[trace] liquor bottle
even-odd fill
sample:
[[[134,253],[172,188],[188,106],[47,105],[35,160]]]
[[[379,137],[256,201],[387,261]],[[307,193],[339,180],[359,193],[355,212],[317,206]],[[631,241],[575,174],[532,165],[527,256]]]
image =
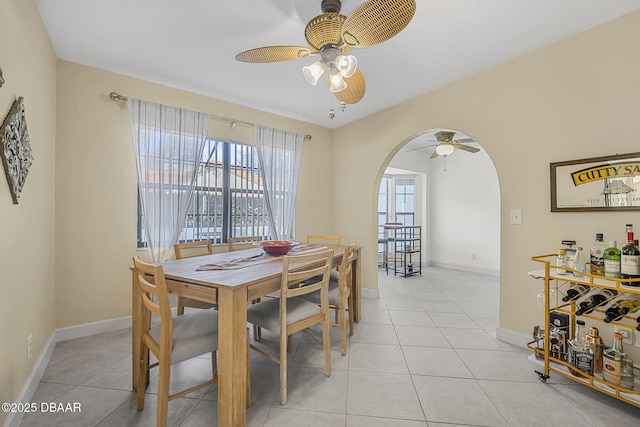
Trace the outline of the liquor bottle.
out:
[[[564,246],[563,250],[564,250],[565,257],[566,263],[566,267],[569,268],[573,269],[574,267],[574,258],[576,250],[576,249],[572,246],[576,244],[576,241],[572,240],[563,240],[562,243]]]
[[[589,347],[589,351],[593,354],[593,373],[601,373],[603,368],[603,359],[604,343],[601,336],[599,334],[599,330],[595,327],[590,327],[589,334],[585,337]]]
[[[625,389],[634,390],[634,378],[633,361],[628,354],[624,354],[622,359],[621,374],[621,382],[620,387]]]
[[[577,247],[574,257],[574,269],[573,276],[581,278],[585,276],[586,270],[586,260],[583,251],[583,247]],[[640,256],[640,251],[639,254]]]
[[[581,371],[588,374],[593,374],[593,354],[589,352],[584,331],[585,322],[581,320],[577,320],[576,324],[575,337],[568,342],[569,360],[569,364],[578,369],[573,369],[569,366],[569,370],[574,376],[583,377]]]
[[[577,284],[567,290],[562,298],[562,302],[567,302],[575,300],[584,295],[591,289],[588,285],[581,284]]]
[[[634,243],[634,235],[633,231],[627,231],[627,243],[621,250],[621,277],[624,279],[636,279],[640,278],[640,251]],[[622,284],[629,286],[640,286],[640,282],[623,281]],[[630,225],[627,225],[627,230],[630,230]]]
[[[567,272],[566,267],[567,267],[566,263],[565,254],[563,249],[559,249],[561,250],[558,250],[558,256],[556,264],[557,266],[556,273],[560,275],[565,275]]]
[[[621,333],[615,332],[614,335],[613,347],[603,350],[603,380],[617,386],[620,386],[621,380],[622,356],[623,356],[622,337]]]
[[[612,289],[608,289],[604,288],[600,292],[590,296],[589,298],[579,303],[574,313],[578,316],[591,313],[596,308],[607,303],[609,301],[614,298],[618,295],[618,291]]]
[[[617,241],[613,240],[609,242],[609,247],[605,250],[603,255],[604,261],[604,273],[606,277],[620,278],[621,260],[621,253],[617,246]]]
[[[634,313],[640,309],[640,297],[636,297],[634,298],[624,299],[620,299],[606,310],[604,319],[602,320],[606,323],[619,320],[627,314]]]
[[[590,270],[591,274],[603,276],[604,274],[604,251],[606,248],[603,239],[603,233],[597,233],[594,244],[590,247],[590,262],[591,268]]]

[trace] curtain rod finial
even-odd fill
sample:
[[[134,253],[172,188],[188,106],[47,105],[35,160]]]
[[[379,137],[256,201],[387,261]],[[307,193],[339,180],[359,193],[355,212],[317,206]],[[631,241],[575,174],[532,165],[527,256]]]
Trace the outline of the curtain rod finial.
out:
[[[308,134],[304,136],[304,141],[310,141],[312,138],[313,137],[309,134]]]

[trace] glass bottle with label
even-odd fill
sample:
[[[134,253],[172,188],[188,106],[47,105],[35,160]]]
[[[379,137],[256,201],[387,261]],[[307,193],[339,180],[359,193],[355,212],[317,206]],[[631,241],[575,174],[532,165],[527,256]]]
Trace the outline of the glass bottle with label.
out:
[[[566,268],[567,266],[566,264],[565,253],[563,249],[559,249],[558,252],[557,264],[556,273],[560,275],[565,275],[567,272]]]
[[[573,272],[574,276],[581,278],[585,276],[586,270],[586,259],[584,255],[582,247],[577,247],[574,257],[574,269],[577,270]]]
[[[609,247],[605,249],[603,256],[604,260],[604,275],[607,277],[620,278],[621,258],[621,253],[617,246],[617,241],[613,240],[609,242]]]
[[[621,383],[621,373],[623,352],[622,341],[622,335],[617,332],[613,334],[614,337],[613,346],[604,350],[603,353],[603,380],[619,387]]]
[[[581,320],[577,320],[576,324],[575,337],[568,342],[569,362],[575,369],[569,368],[569,370],[574,376],[583,377],[582,372],[589,374],[593,374],[593,353],[589,352],[589,351],[584,331],[585,322]]]
[[[634,243],[634,235],[633,231],[630,231],[630,223],[627,227],[627,243],[621,250],[621,277],[624,279],[640,279],[640,251]],[[636,282],[626,281],[621,284],[629,286],[640,286],[640,282],[634,281]]]
[[[603,276],[604,274],[604,252],[606,248],[603,239],[603,233],[597,233],[594,244],[590,247],[590,272],[591,274]]]

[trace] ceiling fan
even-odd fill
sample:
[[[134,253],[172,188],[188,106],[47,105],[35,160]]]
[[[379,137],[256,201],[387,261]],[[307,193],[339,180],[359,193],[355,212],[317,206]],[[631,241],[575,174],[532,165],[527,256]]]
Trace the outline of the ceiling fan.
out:
[[[436,147],[430,158],[435,158],[439,156],[447,156],[453,153],[457,149],[458,149],[472,153],[480,152],[479,148],[469,146],[464,143],[475,142],[473,139],[467,138],[459,139],[455,140],[454,137],[457,132],[449,131],[439,131],[434,134],[436,138],[437,143],[413,149],[408,151],[420,150],[429,147]]]
[[[358,68],[355,56],[347,54],[351,48],[363,48],[381,43],[395,36],[407,26],[415,14],[416,4],[415,0],[368,0],[360,5],[348,16],[340,14],[342,4],[340,0],[322,0],[321,5],[322,13],[309,21],[304,32],[308,47],[290,45],[261,47],[245,51],[236,55],[236,60],[251,63],[265,63],[295,60],[309,56],[319,56],[320,60],[303,68],[303,73],[309,84],[316,85],[320,77],[327,72],[330,91],[344,104],[354,104],[361,100],[365,93],[366,87],[364,77]]]

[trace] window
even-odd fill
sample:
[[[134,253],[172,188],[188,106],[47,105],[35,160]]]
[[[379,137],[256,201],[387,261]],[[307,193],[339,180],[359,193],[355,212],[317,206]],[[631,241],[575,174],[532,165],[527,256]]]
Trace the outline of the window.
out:
[[[409,226],[415,225],[415,207],[416,175],[384,175],[379,188],[378,203],[378,225],[381,226],[388,222],[398,222],[404,225]]]
[[[258,158],[255,146],[209,139],[206,142],[186,220],[179,241],[184,242],[209,239],[214,243],[225,243],[229,237],[258,236],[269,238],[270,233],[265,208],[263,187]],[[146,236],[142,219],[142,211],[138,202],[138,247],[146,247]]]

